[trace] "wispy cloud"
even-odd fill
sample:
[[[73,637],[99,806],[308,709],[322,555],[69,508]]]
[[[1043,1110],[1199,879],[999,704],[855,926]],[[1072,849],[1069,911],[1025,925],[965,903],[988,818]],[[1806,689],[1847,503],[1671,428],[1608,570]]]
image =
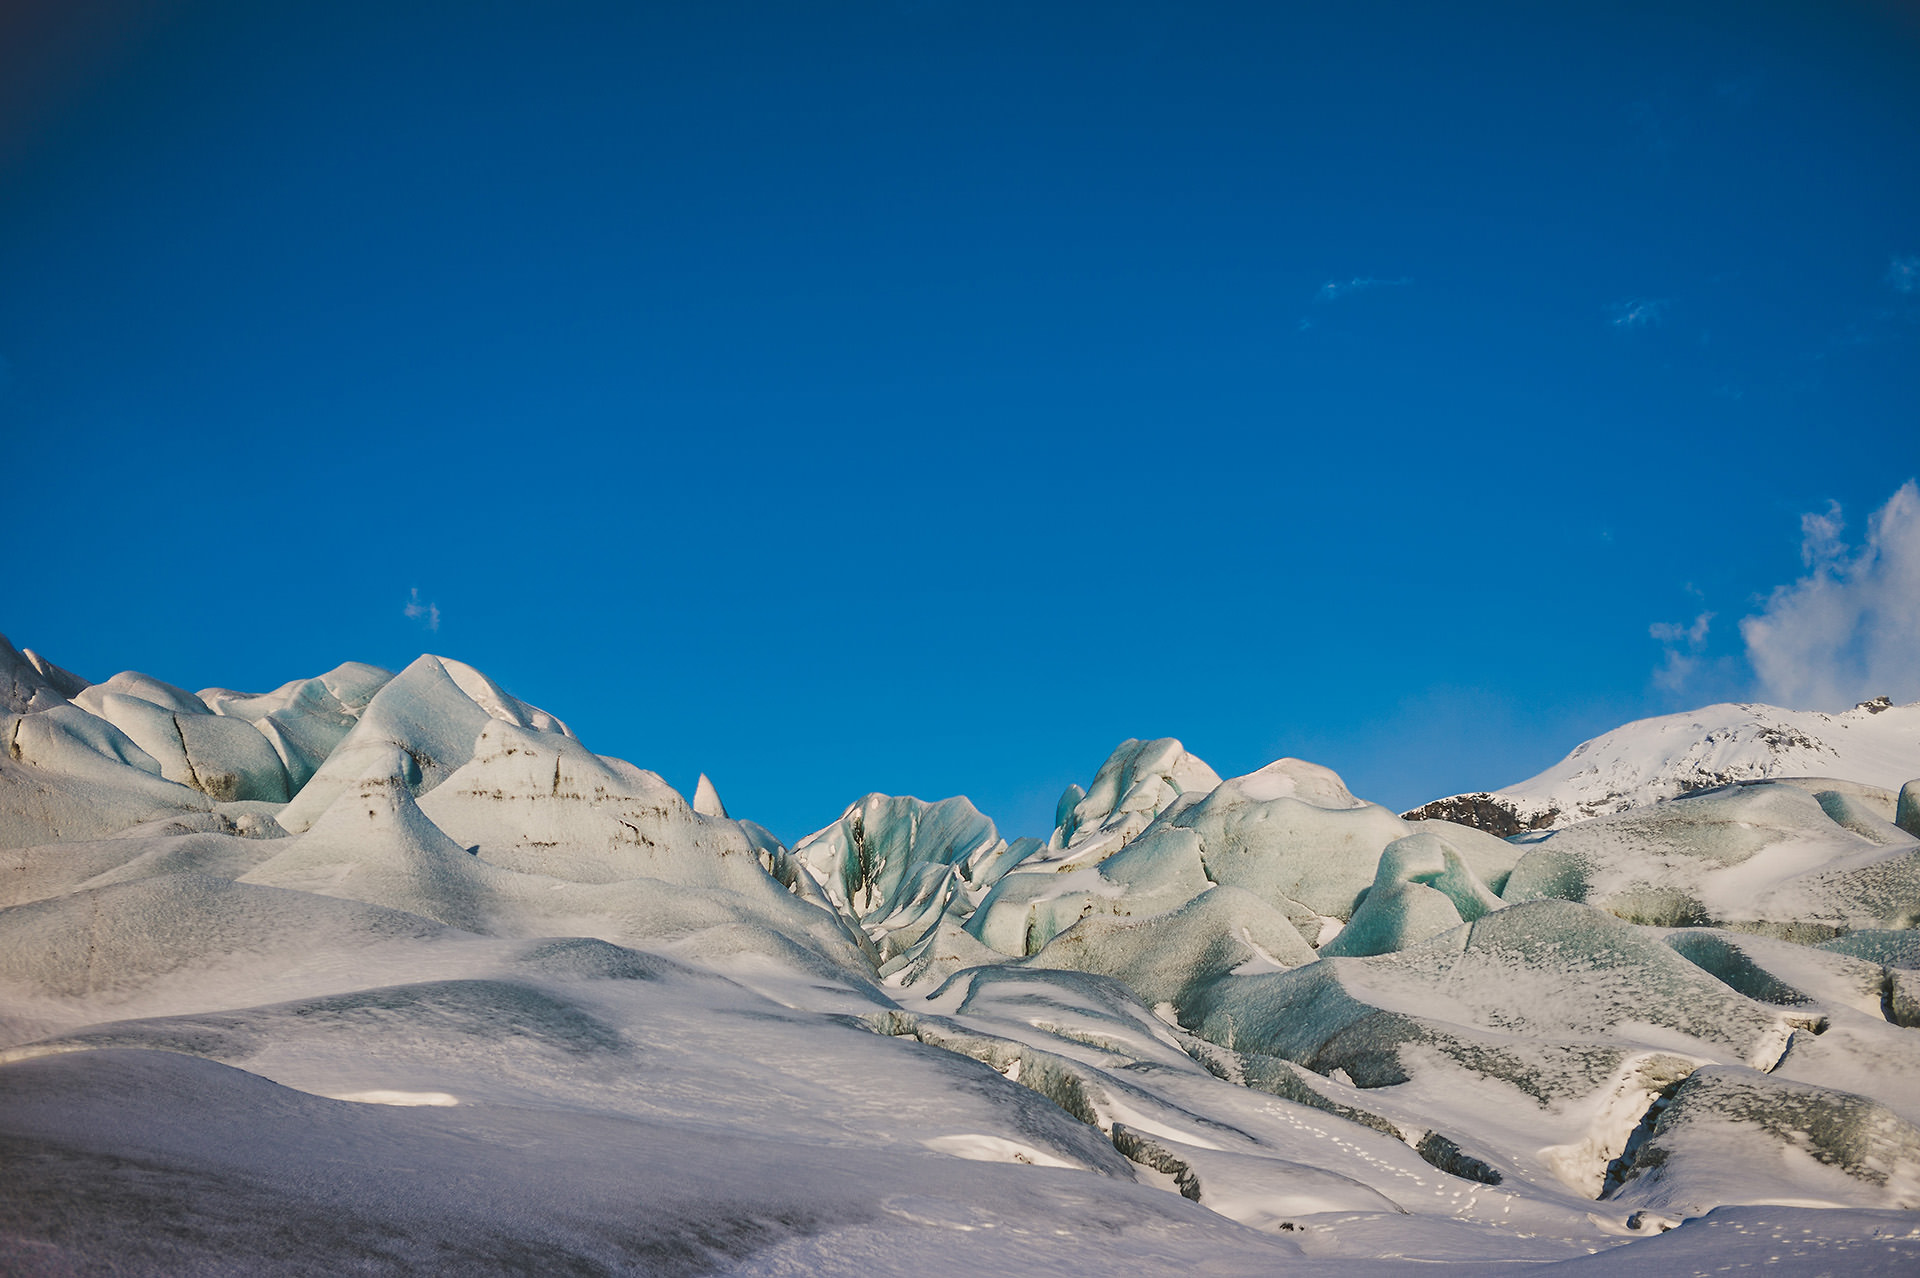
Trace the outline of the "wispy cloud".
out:
[[[1827,512],[1806,512],[1801,517],[1802,541],[1801,554],[1803,565],[1810,569],[1829,572],[1845,554],[1846,546],[1840,539],[1845,527],[1843,511],[1838,502],[1830,499]]]
[[[440,627],[441,613],[436,603],[422,600],[418,587],[411,589],[410,599],[404,608],[404,615],[409,619],[420,621],[427,630],[437,632]]]
[[[1873,695],[1888,694],[1898,702],[1920,698],[1920,486],[1910,479],[1869,520],[1864,544],[1852,548],[1841,538],[1846,528],[1839,504],[1802,517],[1802,560],[1810,572],[1792,584],[1775,588],[1759,612],[1740,621],[1740,630],[1761,694],[1770,701],[1801,708],[1839,709]]]
[[[1649,628],[1650,637],[1663,645],[1664,663],[1654,673],[1654,684],[1670,692],[1678,692],[1691,681],[1701,665],[1714,612],[1702,610],[1690,624],[1657,622]]]
[[[1898,256],[1891,258],[1884,280],[1895,292],[1908,295],[1920,292],[1920,256]]]
[[[1345,281],[1327,281],[1315,292],[1314,301],[1320,303],[1331,303],[1355,292],[1376,288],[1410,286],[1413,282],[1410,277],[1383,278],[1369,277],[1355,277]]]
[[[1661,323],[1671,303],[1666,299],[1648,298],[1631,298],[1615,303],[1608,308],[1611,326],[1618,328],[1639,328]]]

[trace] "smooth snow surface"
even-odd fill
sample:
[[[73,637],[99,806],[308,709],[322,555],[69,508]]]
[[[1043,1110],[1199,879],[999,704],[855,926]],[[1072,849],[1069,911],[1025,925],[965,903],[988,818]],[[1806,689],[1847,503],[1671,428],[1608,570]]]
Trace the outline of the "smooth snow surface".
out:
[[[704,776],[691,804],[651,772],[593,753],[556,720],[459,662],[425,656],[397,675],[353,663],[265,694],[182,689],[130,672],[95,685],[0,640],[0,1237],[0,1270],[23,1273],[337,1272],[876,1274],[1375,1274],[1458,1271],[1914,1273],[1920,1262],[1920,788],[1913,706],[1824,717],[1861,771],[1660,795],[1682,756],[1731,768],[1720,707],[1602,737],[1660,741],[1617,810],[1506,841],[1464,823],[1403,818],[1353,795],[1330,769],[1291,758],[1225,781],[1174,740],[1128,741],[1062,801],[1049,839],[1008,839],[966,800],[868,795],[793,849],[729,812]]]

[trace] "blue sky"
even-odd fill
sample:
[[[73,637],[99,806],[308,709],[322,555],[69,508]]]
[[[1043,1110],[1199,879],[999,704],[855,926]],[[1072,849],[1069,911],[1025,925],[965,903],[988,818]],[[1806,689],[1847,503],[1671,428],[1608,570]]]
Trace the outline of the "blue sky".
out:
[[[1724,698],[1920,696],[1920,623],[1902,586],[1920,563],[1920,517],[1899,498],[1920,460],[1920,20],[1900,4],[1170,4],[102,4],[0,18],[0,433],[10,465],[5,633],[92,678],[135,667],[183,685],[263,688],[355,658],[398,667],[423,650],[459,657],[687,792],[705,769],[733,810],[795,838],[865,791],[971,796],[1012,833],[1044,833],[1056,795],[1127,736],[1176,735],[1227,775],[1291,753],[1336,767],[1359,793],[1396,806],[1524,778],[1616,722]]]

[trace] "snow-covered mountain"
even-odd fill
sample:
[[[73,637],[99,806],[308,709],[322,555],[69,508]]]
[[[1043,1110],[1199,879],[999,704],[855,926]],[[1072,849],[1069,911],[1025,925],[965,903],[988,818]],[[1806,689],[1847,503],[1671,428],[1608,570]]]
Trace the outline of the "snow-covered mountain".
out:
[[[1438,799],[1408,813],[1408,817],[1460,821],[1502,835],[1555,828],[1712,787],[1763,779],[1804,779],[1823,789],[1835,781],[1854,783],[1852,791],[1891,818],[1895,792],[1912,777],[1920,749],[1920,702],[1895,706],[1882,696],[1838,714],[1789,710],[1762,704],[1728,703],[1632,722],[1581,744],[1555,766],[1523,782],[1490,791],[1466,793]]]
[[[1920,754],[1881,729],[1916,707],[1831,717],[1866,778],[1729,786],[1634,806],[1518,840],[1365,802],[1327,768],[1292,758],[1225,780],[1174,740],[1128,741],[1062,799],[1050,838],[1009,840],[966,800],[867,795],[793,849],[729,810],[704,776],[691,805],[650,771],[594,753],[557,720],[459,662],[426,655],[397,674],[354,663],[263,695],[181,689],[132,672],[96,684],[0,643],[0,1148],[0,1267],[9,1272],[1268,1273],[1319,1264],[1366,1276],[1441,1265],[1683,1272],[1762,1262],[1779,1272],[1913,1273],[1920,1259],[1920,782]],[[1689,758],[1684,728],[1615,734]],[[1732,767],[1725,743],[1706,743],[1703,768]]]

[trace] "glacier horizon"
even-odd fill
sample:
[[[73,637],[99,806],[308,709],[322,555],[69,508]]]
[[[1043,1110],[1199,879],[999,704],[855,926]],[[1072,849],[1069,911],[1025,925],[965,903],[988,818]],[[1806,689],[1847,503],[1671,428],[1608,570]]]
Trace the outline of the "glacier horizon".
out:
[[[1789,774],[1793,763],[1814,764],[1808,776],[1828,775],[1841,765],[1882,790],[1902,784],[1900,746],[1920,743],[1906,719],[1920,716],[1920,701],[1897,706],[1884,696],[1864,701],[1842,713],[1791,709],[1762,702],[1726,702],[1635,720],[1575,746],[1563,759],[1530,778],[1502,786],[1435,797],[1402,812],[1403,817],[1450,807],[1469,824],[1484,818],[1503,832],[1545,828],[1561,820],[1604,815],[1653,797],[1669,798],[1714,785]],[[251,723],[265,734],[286,771],[288,795],[297,791],[315,768],[308,748],[279,739],[269,721],[280,700],[290,702],[305,688],[330,681],[376,689],[396,673],[368,662],[350,661],[322,675],[291,680],[269,694],[251,694],[213,686],[194,693],[131,670],[116,676],[137,688],[159,689],[163,702],[197,701],[201,710]],[[0,633],[0,676],[10,681],[0,705],[18,711],[28,710],[40,688],[81,690],[93,685],[29,648],[19,651]],[[1807,734],[1850,719],[1881,730],[1865,752],[1849,749],[1842,764],[1836,747]],[[462,681],[552,720],[566,736],[572,733],[555,718],[513,698],[470,665],[449,657],[424,653],[420,656],[460,670]],[[703,770],[698,777],[693,805],[710,815],[727,816],[714,783]],[[1646,738],[1672,737],[1678,729],[1686,739],[1681,752],[1662,750]],[[1603,767],[1614,773],[1598,788],[1573,782],[1573,775],[1595,778]],[[1490,799],[1512,811],[1476,814],[1473,799]],[[877,792],[870,792],[843,807],[839,819]],[[800,839],[804,843],[831,828],[829,824]],[[1890,709],[1898,712],[1891,720],[1873,718]],[[1693,746],[1694,736],[1706,738],[1701,749]],[[1581,769],[1570,766],[1591,754]]]
[[[0,638],[0,847],[0,1123],[41,1160],[33,1204],[0,1229],[10,1260],[167,1265],[235,1253],[293,1267],[353,1252],[400,1270],[449,1253],[481,1272],[549,1255],[588,1271],[927,1271],[934,1238],[947,1265],[1093,1263],[1158,1273],[1205,1258],[1223,1273],[1330,1264],[1599,1262],[1623,1243],[1671,1259],[1769,1246],[1789,1261],[1907,1265],[1920,1257],[1920,932],[1920,707],[1870,702],[1838,716],[1729,704],[1622,726],[1529,781],[1396,813],[1353,795],[1333,770],[1292,758],[1225,780],[1174,740],[1128,741],[1061,800],[1047,838],[1008,838],[967,800],[867,794],[792,847],[728,809],[704,774],[690,802],[651,772],[589,751],[562,721],[453,659],[424,656],[396,674],[355,662],[264,694],[183,690],[130,671],[94,685]],[[454,1167],[461,1142],[520,1152],[485,1183],[489,1203],[541,1182],[569,1189],[505,1211],[481,1251],[457,1251],[473,1210],[442,1194],[414,1213],[383,1206],[371,1168],[317,1199],[290,1162],[250,1151],[270,1134],[296,1148],[391,1148],[422,1167]],[[214,1183],[344,1225],[307,1251],[190,1187]],[[622,1141],[576,1129],[595,1114],[695,1182],[738,1187],[722,1211],[649,1175]],[[635,1197],[579,1184],[565,1145],[580,1141],[627,1170]],[[170,1239],[140,1234],[155,1192],[199,1222]],[[137,1192],[108,1167],[135,1154],[166,1170]],[[172,1116],[226,1112],[227,1138],[198,1139]],[[51,1237],[46,1213],[76,1195],[93,1206]],[[844,1203],[806,1185],[828,1172],[858,1188]],[[657,1230],[619,1223],[638,1206],[658,1214]]]

